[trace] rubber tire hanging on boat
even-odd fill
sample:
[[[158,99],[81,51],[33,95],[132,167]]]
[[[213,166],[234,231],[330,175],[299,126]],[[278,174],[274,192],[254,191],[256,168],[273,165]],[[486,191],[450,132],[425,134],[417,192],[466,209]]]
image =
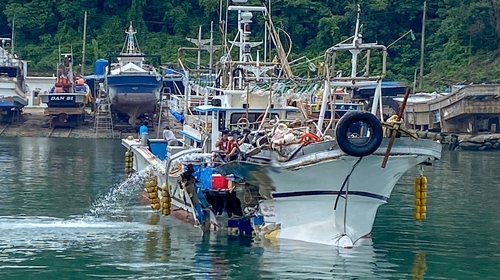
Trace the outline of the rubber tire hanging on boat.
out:
[[[342,116],[337,124],[335,132],[336,140],[341,150],[349,155],[359,157],[370,155],[378,149],[383,139],[383,134],[382,125],[375,115],[369,112],[363,111],[348,111]],[[366,124],[370,130],[370,135],[367,141],[361,144],[355,143],[349,139],[349,128],[358,121]]]

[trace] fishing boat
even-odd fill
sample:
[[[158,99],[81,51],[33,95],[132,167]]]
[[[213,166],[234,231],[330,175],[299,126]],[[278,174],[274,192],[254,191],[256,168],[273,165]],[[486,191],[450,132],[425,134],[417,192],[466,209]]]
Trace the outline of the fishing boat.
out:
[[[162,75],[150,64],[144,63],[146,58],[155,58],[160,60],[159,56],[155,55],[147,55],[141,52],[135,36],[136,32],[132,25],[131,21],[129,27],[125,32],[127,34],[123,48],[120,54],[109,58],[109,66],[105,75],[105,85],[112,111],[117,113],[118,119],[115,121],[126,120],[130,125],[135,126],[139,118],[152,118],[156,110],[160,97],[163,84]],[[114,58],[118,59],[118,63],[111,63]]]
[[[242,6],[240,10],[235,6],[227,7],[242,15],[237,24],[240,32],[231,45],[215,69],[210,66],[208,70],[188,69],[181,65],[182,70],[174,73],[182,74],[184,90],[183,94],[170,94],[169,111],[182,123],[181,138],[177,141],[181,145],[167,145],[166,140],[158,139],[149,139],[146,146],[138,147],[136,140],[123,139],[122,143],[133,155],[133,168],[137,171],[143,170],[149,166],[158,166],[164,158],[169,165],[155,170],[158,184],[171,186],[169,193],[172,211],[168,212],[195,225],[216,229],[231,225],[238,227],[243,231],[251,231],[248,217],[241,217],[245,208],[253,208],[257,206],[257,201],[249,201],[240,196],[244,193],[242,188],[218,173],[215,167],[219,164],[226,151],[221,151],[217,144],[219,138],[227,136],[235,138],[246,137],[253,142],[259,140],[264,143],[264,134],[258,131],[276,118],[287,119],[300,110],[296,107],[288,106],[285,101],[274,97],[273,88],[269,83],[275,78],[274,71],[283,65],[276,61],[261,61],[258,51],[252,51],[252,48],[261,44],[267,45],[266,36],[259,42],[250,42],[251,32],[249,28],[253,15]],[[192,202],[193,196],[182,183],[183,173],[191,165],[198,181],[196,199]],[[253,11],[266,15],[266,7],[253,7]],[[237,60],[231,60],[231,50],[237,53]],[[251,143],[244,143],[249,150],[253,147]],[[221,153],[219,157],[213,155],[214,151]],[[274,45],[281,45],[280,41],[273,41]],[[281,52],[283,61],[286,61],[284,52]],[[236,207],[225,206],[237,203]],[[227,221],[229,215],[232,219]]]
[[[26,94],[28,90],[25,82],[27,67],[26,62],[18,59],[6,50],[6,44],[10,42],[11,38],[0,38],[2,45],[0,49],[0,122],[11,122],[21,117],[22,108],[28,104],[28,100]]]
[[[313,134],[309,132],[295,132],[283,125],[272,137],[294,137],[299,140],[285,147],[276,145],[253,156],[244,162],[230,162],[221,166],[217,169],[224,174],[231,174],[254,186],[259,186],[259,192],[263,198],[259,203],[259,208],[264,218],[264,228],[268,226],[272,229],[266,233],[278,238],[291,239],[351,248],[360,239],[370,235],[378,207],[387,202],[395,185],[400,177],[411,168],[418,165],[429,165],[441,156],[441,145],[437,142],[416,140],[415,136],[408,133],[408,137],[394,138],[401,130],[399,125],[409,91],[407,91],[402,107],[394,123],[384,122],[381,103],[382,97],[382,81],[386,72],[387,47],[374,43],[363,43],[359,28],[359,8],[355,32],[351,43],[340,43],[328,49],[325,54],[326,62],[326,77],[317,131]],[[323,122],[332,88],[345,87],[354,87],[376,86],[374,101],[370,112],[353,110],[343,115],[335,125],[334,139],[326,138]],[[382,65],[379,73],[357,77],[357,57],[362,51],[372,55],[377,51],[382,54]],[[335,73],[336,67],[335,60],[343,50],[351,53],[352,71],[349,77],[330,77],[328,73]],[[332,118],[328,125],[334,123]]]
[[[213,86],[197,85],[186,78],[186,86],[199,93],[216,92],[212,95],[199,95],[212,98],[212,104],[193,107],[199,115],[185,116],[186,124],[199,122],[197,127],[184,124],[182,146],[168,147],[165,154],[166,164],[162,164],[157,155],[144,138],[139,146],[135,140],[122,140],[122,144],[128,149],[129,162],[138,170],[146,170],[148,177],[146,187],[152,208],[160,210],[165,214],[176,215],[204,229],[219,229],[223,220],[216,205],[220,195],[233,196],[232,201],[226,200],[221,202],[233,204],[235,195],[240,201],[237,205],[243,218],[229,219],[225,226],[236,227],[245,232],[250,231],[268,238],[289,239],[350,248],[371,234],[378,207],[387,202],[395,185],[401,176],[412,167],[430,165],[441,157],[441,145],[433,141],[420,139],[400,126],[409,90],[398,114],[388,120],[384,120],[382,108],[382,82],[386,72],[387,47],[374,43],[363,43],[359,28],[359,8],[353,42],[336,44],[325,52],[325,72],[321,81],[299,79],[291,74],[282,78],[281,73],[289,73],[290,65],[280,56],[278,65],[269,64],[270,72],[279,67],[278,75],[273,80],[266,70],[260,71],[258,59],[252,66],[247,51],[249,46],[244,35],[235,45],[240,45],[240,59],[232,71],[220,71],[232,74],[227,78],[229,89],[224,84],[224,76],[215,80]],[[236,160],[220,161],[215,157],[220,129],[231,125],[235,121],[234,130],[247,131],[255,135],[248,150],[242,151]],[[375,86],[374,101],[370,111],[357,110],[353,107],[337,119],[335,89],[347,87],[353,93],[356,87]],[[287,120],[287,100],[294,99],[300,103],[307,103],[310,96],[322,88],[318,120]],[[238,27],[243,35],[252,12],[262,11],[271,31],[272,24],[267,7],[247,6],[240,0],[227,7],[228,11],[238,11]],[[382,55],[379,72],[372,75],[368,69],[362,77],[357,76],[358,54],[368,52],[365,68],[368,68],[370,56],[378,52]],[[336,59],[343,50],[351,54],[351,76],[329,75],[337,70]],[[227,121],[228,113],[235,108],[230,107],[235,100],[252,101],[251,105],[244,105],[244,120]],[[260,108],[265,107],[263,120],[252,123],[248,114],[259,94],[264,96]],[[190,184],[185,174],[192,174],[198,182]],[[425,218],[425,212],[416,212],[414,217]],[[225,209],[226,213],[234,214],[234,209]],[[257,83],[268,75],[264,83]],[[256,99],[248,98],[254,92]],[[330,119],[325,118],[328,109]],[[243,78],[250,73],[252,78]],[[160,168],[149,168],[151,164]],[[420,176],[419,182],[426,181]],[[267,89],[264,84],[272,84]]]
[[[57,69],[56,77],[57,79],[50,91],[39,94],[41,101],[47,105],[45,109],[45,114],[51,116],[51,120],[50,123],[51,127],[60,126],[69,126],[73,127],[83,124],[85,116],[85,105],[91,100],[91,94],[89,86],[86,84],[84,79],[75,77],[73,73],[73,53],[63,53]]]

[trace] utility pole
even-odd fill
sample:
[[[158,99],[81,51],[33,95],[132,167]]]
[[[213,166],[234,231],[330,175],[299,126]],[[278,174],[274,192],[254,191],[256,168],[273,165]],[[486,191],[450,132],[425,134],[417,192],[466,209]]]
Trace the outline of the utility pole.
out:
[[[87,15],[87,11],[85,11],[84,16],[84,22],[83,39],[82,57],[81,68],[81,73],[82,79],[84,75],[85,61],[85,56],[86,38]]]
[[[200,45],[198,45],[198,50],[197,65],[197,69],[200,69],[201,59],[201,39],[202,27],[200,24],[199,28],[198,37],[198,41]]]
[[[426,0],[424,0],[423,10],[422,27],[421,49],[420,60],[419,89],[420,90],[422,90],[423,84],[423,80],[424,62],[424,58],[425,38],[425,31],[426,11]]]
[[[11,44],[11,50],[13,57],[15,53],[14,54],[15,49],[14,49],[15,33],[15,15],[14,15],[12,23],[12,27]]]

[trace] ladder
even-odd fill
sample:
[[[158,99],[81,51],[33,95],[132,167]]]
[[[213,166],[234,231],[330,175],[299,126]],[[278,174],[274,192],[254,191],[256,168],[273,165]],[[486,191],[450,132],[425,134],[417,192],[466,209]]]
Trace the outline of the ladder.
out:
[[[112,115],[110,107],[110,102],[106,92],[102,90],[101,85],[96,90],[96,99],[94,111],[95,116],[94,121],[94,131],[96,134],[106,132],[114,139],[114,131],[113,124]]]

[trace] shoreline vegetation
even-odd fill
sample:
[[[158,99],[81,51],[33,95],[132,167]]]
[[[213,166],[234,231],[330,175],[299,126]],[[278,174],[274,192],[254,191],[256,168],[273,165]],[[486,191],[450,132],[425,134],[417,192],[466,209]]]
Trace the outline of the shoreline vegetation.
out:
[[[30,62],[29,73],[53,73],[55,64],[59,58],[58,46],[64,53],[72,49],[74,54],[83,53],[82,34],[86,31],[85,49],[87,54],[82,64],[82,56],[75,56],[75,65],[83,65],[84,74],[91,73],[94,61],[106,57],[122,48],[125,29],[132,20],[138,32],[137,36],[142,52],[161,55],[162,61],[177,64],[179,48],[191,46],[185,37],[196,38],[201,25],[203,38],[210,36],[210,22],[219,25],[219,0],[149,1],[133,1],[125,3],[117,0],[65,2],[40,0],[36,1],[4,1],[4,8],[0,16],[0,34],[15,34],[15,54]],[[438,1],[406,1],[402,3],[395,1],[368,1],[361,4],[364,41],[391,45],[388,61],[397,72],[388,71],[386,79],[401,81],[411,86],[418,77],[419,91],[428,91],[466,81],[467,83],[498,82],[500,78],[500,47],[500,10],[498,1]],[[323,1],[301,0],[297,1],[270,1],[274,24],[287,33],[290,41],[282,39],[291,49],[290,61],[305,56],[317,66],[325,50],[348,37],[353,28],[352,23],[357,13],[357,6],[351,1]],[[194,67],[197,63],[197,51],[191,51],[184,54],[187,66]],[[311,74],[307,63],[293,70],[298,76]],[[252,25],[252,35],[258,37],[266,33],[263,25]],[[215,44],[222,43],[222,35],[214,31]],[[201,58],[203,65],[209,61],[207,53],[203,52]],[[417,77],[415,73],[420,64],[423,68]],[[214,57],[221,57],[221,51],[216,51]],[[381,62],[373,60],[371,68]],[[85,26],[84,17],[85,11],[88,19]],[[415,36],[405,36],[411,30]]]

